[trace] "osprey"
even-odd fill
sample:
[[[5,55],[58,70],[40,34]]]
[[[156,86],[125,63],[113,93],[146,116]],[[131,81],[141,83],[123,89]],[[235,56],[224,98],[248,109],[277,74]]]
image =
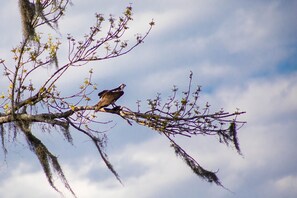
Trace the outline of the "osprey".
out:
[[[108,106],[111,105],[114,107],[116,107],[115,103],[124,93],[124,91],[123,90],[126,85],[125,84],[121,84],[120,86],[114,89],[110,90],[104,90],[97,94],[99,95],[100,101],[96,104],[97,110],[95,111],[98,111],[100,109]]]

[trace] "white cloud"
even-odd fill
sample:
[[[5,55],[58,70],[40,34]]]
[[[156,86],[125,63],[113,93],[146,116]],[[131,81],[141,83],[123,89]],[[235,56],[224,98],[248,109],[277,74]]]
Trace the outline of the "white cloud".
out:
[[[267,78],[263,78],[251,80],[244,86],[236,86],[235,85],[236,89],[231,89],[227,87],[219,91],[216,96],[217,100],[222,102],[222,106],[226,107],[226,109],[231,110],[236,108],[240,108],[244,111],[248,111],[246,115],[247,117],[247,121],[253,123],[262,124],[273,121],[282,121],[282,117],[284,118],[293,114],[296,114],[297,108],[297,104],[295,99],[297,94],[297,86],[296,73],[292,73],[294,74],[284,76]]]
[[[167,187],[184,181],[191,176],[190,172],[180,160],[176,158],[168,143],[157,136],[158,137],[143,143],[132,145],[127,145],[125,149],[117,152],[115,155],[110,155],[113,161],[117,161],[118,165],[115,165],[119,173],[128,171],[128,175],[122,177],[124,186],[120,185],[114,177],[110,176],[104,179],[91,180],[89,175],[98,172],[108,171],[106,167],[100,166],[103,162],[98,161],[97,157],[86,157],[72,165],[70,164],[64,166],[64,171],[72,187],[79,197],[96,197],[99,195],[106,198],[111,197],[139,197],[140,194],[143,197],[150,197]],[[0,191],[3,196],[12,198],[21,196],[23,197],[57,197],[60,195],[49,187],[49,186],[42,171],[35,172],[28,170],[31,165],[21,163],[13,172],[11,176],[1,183]],[[71,195],[64,189],[62,184],[56,179],[58,187],[67,197]],[[141,175],[133,174],[133,172],[138,172],[140,169]],[[26,185],[21,185],[23,181]]]
[[[247,112],[241,119],[248,122],[239,132],[240,145],[244,155],[244,160],[238,160],[230,158],[227,162],[233,161],[230,166],[225,165],[227,169],[227,181],[232,181],[231,184],[235,185],[239,192],[244,189],[244,185],[261,184],[266,191],[268,197],[273,197],[281,195],[281,197],[292,197],[297,192],[287,192],[283,191],[279,193],[272,190],[270,182],[274,181],[279,190],[283,185],[283,188],[292,188],[286,185],[288,180],[293,178],[296,173],[292,172],[292,167],[297,166],[296,161],[293,156],[297,155],[294,147],[296,136],[294,132],[296,128],[295,118],[297,114],[297,104],[295,99],[297,94],[297,89],[296,72],[295,74],[279,77],[265,78],[250,80],[245,87],[237,86],[229,86],[218,91],[215,97],[216,99],[211,103],[219,103],[228,110],[231,111],[238,107]],[[288,178],[281,180],[273,180],[278,175],[283,175],[284,173],[289,174]],[[224,157],[228,152],[223,152]],[[234,164],[240,166],[233,167]],[[240,175],[240,178],[236,177]]]
[[[291,175],[280,178],[274,184],[277,190],[279,190],[281,192],[285,192],[291,194],[297,194],[297,176]]]
[[[286,122],[287,116],[275,123],[270,124],[258,122],[254,119],[248,119],[248,123],[239,133],[241,146],[245,157],[239,157],[233,149],[229,149],[218,143],[216,139],[203,137],[196,140],[187,140],[180,141],[191,154],[206,168],[214,171],[220,169],[219,175],[224,185],[239,194],[243,193],[246,185],[251,186],[251,193],[258,193],[255,185],[259,183],[266,189],[274,184],[281,195],[291,195],[296,193],[289,181],[294,182],[296,178],[289,171],[287,175],[275,180],[271,185],[271,174],[278,174],[295,162],[292,160],[294,140],[291,132],[296,124]],[[91,198],[99,195],[105,197],[139,197],[140,193],[144,197],[153,197],[169,188],[173,189],[176,185],[181,186],[194,178],[199,180],[180,159],[176,158],[168,144],[162,137],[158,136],[139,144],[127,145],[124,149],[118,150],[109,155],[116,169],[122,176],[124,186],[120,185],[113,176],[101,177],[100,175],[108,171],[96,157],[86,157],[78,162],[64,166],[64,171],[77,195]],[[271,111],[257,116],[269,116],[271,120],[279,116],[277,110],[270,110],[270,106],[274,105],[275,100],[268,100],[255,107],[255,103],[259,101],[259,97],[254,97],[261,93],[271,93],[278,103],[280,99],[295,105],[293,98],[296,88],[295,77],[274,80],[272,84],[263,80],[259,87],[256,82],[249,83],[248,88],[241,97],[232,96],[233,87],[229,87],[229,93],[222,89],[217,96],[217,101],[225,106],[243,105],[248,114],[248,118],[252,118],[262,112]],[[36,194],[45,197],[59,197],[49,186],[41,171],[37,172],[29,171],[19,166],[8,180],[6,184],[1,187],[0,191],[9,197],[13,197],[30,195],[32,189],[36,190]],[[210,196],[223,197],[228,197],[225,191],[220,191],[216,186],[209,186],[201,192]],[[10,189],[15,185],[19,186],[13,195]],[[43,183],[44,187],[35,188],[36,182]],[[18,183],[24,180],[28,182],[22,186]],[[58,184],[59,188],[63,190],[63,186]],[[291,194],[285,193],[289,188]],[[204,185],[202,181],[196,185]],[[273,189],[268,195],[273,195]],[[238,90],[237,95],[243,92]],[[261,108],[259,113],[256,107]],[[287,160],[286,166],[282,163]],[[66,189],[62,191],[67,195]],[[285,122],[287,127],[282,126]]]
[[[35,171],[31,170],[31,165],[29,164],[20,163],[17,167],[15,167],[13,171],[12,170],[8,178],[6,178],[0,182],[0,192],[1,196],[9,198],[28,197],[36,198],[43,197],[58,197],[54,190],[51,190],[51,188],[47,182],[47,181],[42,171]]]
[[[219,40],[223,42],[228,50],[233,53],[248,50],[253,50],[259,45],[258,41],[262,43],[261,48],[263,44],[272,44],[266,42],[266,38],[269,37],[270,31],[271,31],[269,27],[267,28],[268,24],[263,22],[269,21],[266,19],[259,19],[263,12],[259,13],[260,12],[254,10],[250,11],[241,9],[236,11],[233,16],[222,24],[216,36]],[[269,16],[269,18],[276,18],[273,16]]]
[[[290,116],[284,114],[291,106],[291,111],[296,112],[296,103],[293,99],[295,95],[297,85],[294,74],[289,78],[283,78],[255,80],[254,82],[247,83],[246,90],[239,89],[235,91],[233,86],[220,90],[215,101],[229,108],[240,106],[247,111],[247,125],[239,132],[241,147],[244,154],[243,158],[237,155],[234,149],[227,148],[223,145],[218,143],[216,139],[203,137],[202,139],[180,141],[191,154],[206,168],[212,170],[220,169],[219,174],[224,185],[225,185],[237,194],[243,193],[246,185],[252,186],[250,192],[259,196],[256,190],[258,184],[263,185],[263,191],[267,191],[267,195],[275,197],[273,189],[268,192],[268,189],[272,174],[279,174],[285,169],[295,163],[291,156],[295,156],[294,152],[294,135],[292,132],[296,124],[287,121]],[[104,192],[106,197],[120,197],[124,196],[135,197],[141,193],[146,197],[151,197],[169,186],[181,185],[190,179],[195,177],[181,161],[173,156],[166,142],[161,137],[139,144],[129,145],[123,150],[117,151],[113,156],[120,171],[127,173],[123,179],[126,184],[124,188],[120,187],[114,187],[110,192],[106,186],[112,185],[112,180],[107,180],[100,183],[100,193]],[[276,188],[284,196],[297,193],[294,190],[286,194],[284,189],[292,189],[294,185],[289,185],[288,181],[295,181],[294,176],[290,175],[274,181]],[[208,192],[210,196],[229,197],[224,192],[216,191],[214,192]],[[270,118],[263,122],[257,121],[258,116]],[[283,119],[268,124],[269,122],[277,120],[280,115],[284,115]],[[271,109],[270,107],[279,104],[279,109]],[[287,160],[286,166],[282,163]],[[167,162],[171,162],[169,167]]]
[[[187,83],[189,71],[194,70],[194,84],[203,82],[203,88],[213,87],[215,83],[219,84],[207,97],[214,108],[225,107],[229,112],[237,107],[248,112],[241,119],[249,121],[239,133],[241,146],[245,157],[241,158],[233,149],[226,148],[214,139],[202,137],[197,139],[181,141],[203,166],[212,170],[220,169],[219,175],[226,186],[236,192],[236,197],[250,197],[250,193],[261,198],[261,190],[259,186],[267,187],[268,198],[280,195],[287,197],[296,195],[296,175],[288,167],[296,165],[293,157],[297,155],[294,146],[296,126],[295,120],[297,108],[296,98],[297,94],[296,73],[283,76],[276,74],[273,69],[291,53],[295,53],[287,45],[296,42],[296,27],[290,24],[296,19],[296,14],[289,13],[288,6],[293,10],[297,3],[291,5],[264,1],[226,1],[194,1],[161,1],[157,3],[143,1],[135,3],[135,18],[130,36],[135,32],[146,30],[147,24],[152,17],[157,22],[147,42],[129,56],[116,61],[101,62],[94,71],[96,80],[104,80],[120,82],[126,80],[128,85],[127,89],[139,97],[152,93],[169,91],[173,84],[178,84],[180,88]],[[117,150],[109,156],[122,177],[125,186],[120,185],[98,159],[86,154],[75,164],[67,164],[63,166],[72,186],[80,197],[154,197],[165,190],[176,190],[178,185],[183,193],[194,185],[184,186],[195,177],[183,162],[175,157],[167,142],[159,137],[136,144],[128,145],[122,150]],[[32,197],[32,190],[37,197],[60,197],[57,193],[50,188],[42,171],[36,172],[27,167],[28,165],[21,164],[6,178],[1,180],[0,193],[6,197]],[[93,22],[93,9],[108,11],[117,10],[118,4],[100,6],[96,0],[78,3],[74,2],[77,7],[70,19],[65,17],[61,25],[62,31],[79,34]],[[74,88],[76,82],[83,81],[82,77],[87,71],[79,72],[72,70],[61,83],[68,89]],[[202,180],[196,188],[201,195],[210,195],[204,197],[230,197],[216,187],[199,188],[205,184]],[[16,12],[11,12],[12,6],[16,11],[16,6],[9,1],[0,13],[5,22],[1,27],[20,28],[16,23],[11,23],[8,16],[10,12],[16,17]],[[4,47],[10,47],[17,42],[14,34],[2,32]],[[265,76],[253,79],[247,78],[264,71],[265,74],[271,72],[276,76]],[[45,75],[36,75],[33,80],[41,80]],[[10,54],[3,54],[2,58],[10,57]],[[91,3],[92,11],[87,9]],[[60,189],[64,187],[59,183]]]

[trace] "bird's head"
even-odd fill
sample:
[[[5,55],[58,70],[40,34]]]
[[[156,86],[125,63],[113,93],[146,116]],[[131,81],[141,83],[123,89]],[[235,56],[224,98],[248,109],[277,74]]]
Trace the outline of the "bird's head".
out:
[[[121,84],[119,87],[122,92],[123,90],[124,89],[126,85],[125,84]]]

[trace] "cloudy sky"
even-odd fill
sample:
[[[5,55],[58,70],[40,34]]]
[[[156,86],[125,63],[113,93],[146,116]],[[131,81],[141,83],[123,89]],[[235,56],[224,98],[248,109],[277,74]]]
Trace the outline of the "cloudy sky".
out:
[[[202,101],[209,101],[215,111],[223,107],[228,111],[233,111],[237,108],[247,112],[241,119],[248,122],[239,132],[239,136],[243,157],[238,155],[234,149],[225,147],[214,138],[206,137],[198,137],[190,139],[180,139],[180,143],[188,151],[206,168],[214,171],[219,170],[218,175],[223,183],[231,192],[197,178],[185,164],[175,156],[165,138],[150,130],[135,124],[131,127],[125,121],[113,116],[102,117],[106,120],[114,119],[112,126],[100,126],[104,130],[113,127],[107,134],[109,138],[107,151],[110,160],[120,175],[124,185],[120,184],[108,170],[100,159],[96,150],[88,140],[74,131],[74,146],[67,145],[57,133],[46,134],[37,131],[50,148],[59,158],[69,182],[79,197],[88,198],[102,197],[107,198],[151,198],[208,197],[231,198],[265,197],[276,198],[283,197],[290,198],[297,197],[297,79],[297,30],[296,21],[297,0],[249,0],[216,0],[204,1],[200,0],[170,1],[161,0],[156,3],[146,0],[141,1],[111,0],[107,1],[89,0],[81,1],[73,0],[74,6],[70,7],[60,24],[61,38],[65,39],[68,33],[81,37],[86,33],[93,22],[95,12],[119,16],[127,5],[132,1],[135,14],[134,20],[128,33],[131,38],[138,32],[145,32],[152,17],[157,24],[143,44],[127,55],[113,60],[90,64],[87,69],[73,72],[63,81],[69,90],[75,89],[74,82],[82,81],[89,68],[94,68],[94,77],[100,89],[111,88],[123,82],[127,84],[125,96],[118,102],[133,109],[137,108],[135,101],[154,97],[158,91],[166,97],[173,85],[186,89],[189,72],[194,71],[193,84],[202,86]],[[61,197],[49,185],[37,160],[20,137],[16,145],[11,142],[8,146],[8,155],[5,162],[2,151],[0,155],[0,196],[7,198],[27,197],[34,198],[43,198]],[[3,1],[0,10],[0,36],[0,58],[7,59],[11,57],[10,51],[21,39],[21,25],[16,1]],[[70,195],[57,180],[57,184],[67,198]],[[5,86],[4,77],[0,77],[0,86]],[[66,53],[66,48],[61,47],[61,54]]]

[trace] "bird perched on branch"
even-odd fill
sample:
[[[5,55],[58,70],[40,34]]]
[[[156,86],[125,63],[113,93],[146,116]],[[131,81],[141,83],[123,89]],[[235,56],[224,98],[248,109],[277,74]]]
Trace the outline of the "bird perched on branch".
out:
[[[121,84],[120,86],[114,89],[110,90],[104,90],[97,94],[99,95],[100,100],[96,105],[96,110],[94,111],[98,111],[100,109],[108,106],[111,105],[114,107],[117,107],[117,105],[115,105],[115,103],[124,93],[123,89],[124,89],[126,85],[125,84]]]

